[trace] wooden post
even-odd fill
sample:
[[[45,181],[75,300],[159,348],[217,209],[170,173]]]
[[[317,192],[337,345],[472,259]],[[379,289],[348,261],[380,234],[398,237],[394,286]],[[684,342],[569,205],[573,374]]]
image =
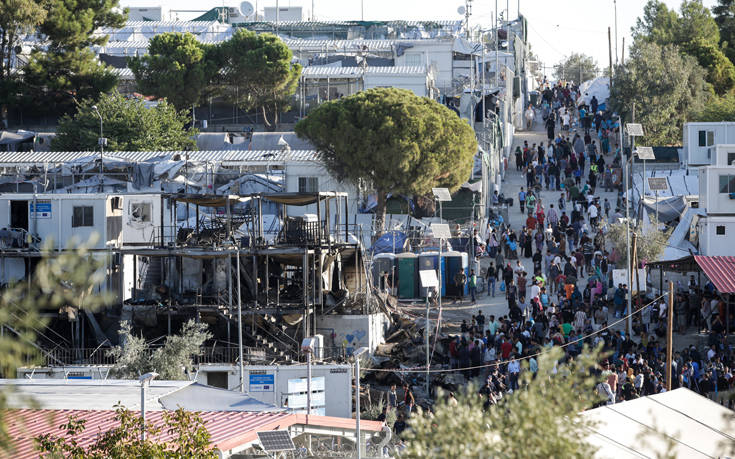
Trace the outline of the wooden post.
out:
[[[667,358],[666,367],[666,385],[667,391],[671,391],[672,387],[672,372],[673,350],[673,307],[674,303],[673,286],[673,282],[669,281],[668,303],[667,320],[667,343],[666,360]]]
[[[633,277],[633,273],[635,273],[636,281],[636,287],[638,283],[636,265],[635,263],[637,246],[636,242],[638,237],[634,231],[632,234],[632,248],[628,262],[629,262],[630,270],[631,274],[629,280],[630,283],[629,288],[628,306],[627,329],[628,336],[632,338],[632,317],[633,307],[632,305],[633,289],[632,281]]]

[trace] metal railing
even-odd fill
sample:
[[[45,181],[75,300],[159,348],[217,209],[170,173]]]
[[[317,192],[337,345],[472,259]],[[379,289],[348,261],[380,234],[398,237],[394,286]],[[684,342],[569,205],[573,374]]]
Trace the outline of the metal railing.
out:
[[[25,365],[57,366],[62,365],[113,365],[117,362],[114,357],[110,356],[107,348],[80,348],[76,349],[66,348],[58,348],[50,350],[39,351],[25,355]],[[239,358],[239,350],[237,346],[215,346],[201,347],[201,354],[192,358],[194,364],[236,364]],[[244,362],[256,362],[267,361],[277,356],[267,354],[263,348],[243,347]],[[149,346],[143,352],[149,357],[162,346]]]

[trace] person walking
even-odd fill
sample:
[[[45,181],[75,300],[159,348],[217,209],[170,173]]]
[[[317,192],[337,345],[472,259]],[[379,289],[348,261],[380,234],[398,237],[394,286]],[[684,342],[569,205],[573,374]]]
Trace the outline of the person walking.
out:
[[[476,303],[477,278],[477,276],[474,270],[475,269],[471,269],[469,278],[468,283],[469,292],[471,297],[472,304]]]
[[[493,298],[495,295],[495,290],[498,273],[493,262],[492,261],[487,269],[486,277],[487,293],[488,296],[492,295]]]
[[[535,113],[531,105],[529,103],[529,105],[525,112],[526,125],[526,129],[530,131],[534,128],[533,127],[535,117]]]
[[[461,305],[464,299],[464,291],[465,285],[467,281],[467,276],[464,271],[461,269],[457,271],[454,277],[454,283],[458,291],[457,297]]]
[[[551,113],[550,113],[548,118],[546,121],[545,125],[547,130],[547,134],[548,140],[554,140],[555,136],[555,126],[556,124],[553,112]]]

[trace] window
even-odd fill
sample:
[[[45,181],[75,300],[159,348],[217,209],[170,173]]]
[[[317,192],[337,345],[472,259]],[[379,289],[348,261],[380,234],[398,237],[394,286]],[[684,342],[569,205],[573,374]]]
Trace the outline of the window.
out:
[[[72,227],[91,227],[94,225],[93,210],[93,206],[74,206],[73,209],[72,223]]]
[[[139,222],[150,222],[152,210],[151,209],[151,203],[146,203],[140,202],[136,203],[131,203],[130,210],[130,214],[131,220]]]
[[[710,131],[700,130],[698,133],[699,145],[700,147],[711,146],[714,144],[714,131]]]
[[[314,193],[319,191],[318,181],[318,177],[299,177],[299,193]]]
[[[735,161],[735,152],[728,152],[727,155],[727,165],[734,165]]]
[[[724,225],[718,225],[716,228],[716,234],[719,235],[725,235],[726,231],[726,229]]]
[[[423,55],[420,53],[406,53],[405,64],[407,66],[423,66],[424,64],[423,59]]]
[[[735,193],[735,175],[724,174],[719,176],[719,193],[726,194]]]

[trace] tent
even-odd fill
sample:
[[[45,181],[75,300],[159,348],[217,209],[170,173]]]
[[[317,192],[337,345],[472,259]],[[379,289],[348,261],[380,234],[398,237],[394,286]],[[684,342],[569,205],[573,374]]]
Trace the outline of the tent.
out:
[[[396,231],[385,232],[373,245],[372,250],[373,254],[386,253],[403,253],[403,248],[407,241],[407,237],[404,232]]]
[[[605,105],[610,95],[609,77],[599,77],[583,82],[580,86],[580,91],[581,95],[577,101],[577,105],[585,104],[589,105],[593,97],[596,96],[601,111],[605,109]]]

